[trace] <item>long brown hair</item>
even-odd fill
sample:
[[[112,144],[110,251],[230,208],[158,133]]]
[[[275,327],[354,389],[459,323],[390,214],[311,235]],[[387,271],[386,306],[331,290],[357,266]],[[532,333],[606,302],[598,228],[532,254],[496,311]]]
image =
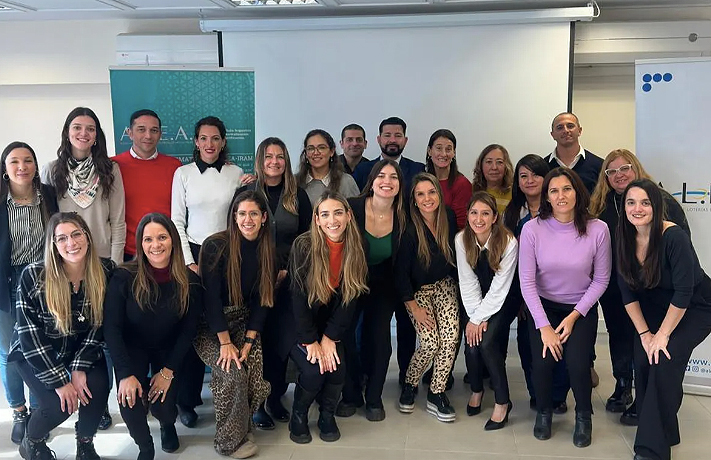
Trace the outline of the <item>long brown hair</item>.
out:
[[[369,175],[366,183],[360,196],[369,197],[373,197],[373,183],[385,166],[392,166],[395,170],[398,178],[399,186],[399,190],[393,202],[393,210],[399,227],[398,232],[401,237],[406,228],[406,216],[404,195],[405,191],[404,187],[406,186],[403,173],[397,162],[391,159],[381,159],[373,166]]]
[[[228,215],[227,229],[208,237],[217,241],[218,252],[212,265],[206,268],[210,270],[215,270],[217,264],[227,250],[228,254],[227,263],[227,282],[230,301],[232,305],[241,306],[245,303],[241,283],[241,267],[242,269],[241,245],[243,237],[236,222],[235,216],[241,203],[250,202],[257,204],[263,216],[266,216],[266,220],[260,229],[257,238],[258,242],[257,253],[258,261],[260,301],[262,306],[270,307],[274,306],[274,288],[276,280],[275,244],[271,233],[269,215],[266,202],[261,193],[249,190],[237,193],[233,196]],[[203,267],[202,252],[200,258],[200,267]]]
[[[472,190],[474,192],[481,190],[485,190],[488,188],[486,179],[483,173],[483,162],[488,154],[497,149],[503,153],[505,170],[501,187],[504,192],[509,191],[511,188],[514,180],[513,173],[513,166],[511,162],[509,153],[506,148],[499,144],[490,144],[484,148],[477,159],[473,173]]]
[[[280,139],[276,137],[268,137],[261,142],[257,148],[255,156],[255,170],[258,182],[263,186],[266,194],[266,186],[264,168],[266,149],[273,145],[277,146],[282,149],[285,159],[285,169],[282,180],[284,185],[282,202],[285,209],[292,214],[298,215],[297,185],[296,180],[293,174],[289,154],[285,143]]]
[[[592,193],[589,211],[592,216],[598,216],[606,209],[606,200],[608,193],[612,190],[605,172],[611,162],[619,158],[623,158],[627,163],[631,165],[637,179],[645,179],[654,180],[646,171],[635,155],[630,151],[626,149],[615,149],[608,154],[604,160],[599,174],[597,183]]]
[[[59,332],[64,335],[69,335],[72,331],[71,294],[71,283],[64,269],[64,260],[59,253],[54,242],[54,232],[60,224],[69,223],[74,225],[83,232],[87,241],[87,249],[83,280],[83,285],[85,296],[90,305],[89,318],[94,328],[101,327],[103,320],[103,306],[106,287],[106,276],[100,259],[93,247],[93,240],[88,225],[81,216],[75,213],[56,213],[50,219],[47,226],[45,237],[45,255],[43,275],[45,286],[45,295],[48,309],[54,318]]]
[[[58,158],[51,172],[52,181],[57,193],[58,198],[64,197],[68,189],[69,160],[72,156],[72,146],[69,140],[69,129],[73,120],[80,116],[87,116],[93,119],[96,126],[96,142],[91,148],[91,154],[102,191],[103,199],[108,200],[112,191],[114,179],[113,172],[113,162],[109,159],[106,144],[106,138],[97,115],[90,109],[85,107],[77,107],[70,112],[66,119],[62,129],[60,146],[57,151]]]
[[[471,211],[472,206],[477,202],[481,202],[491,209],[495,220],[492,225],[491,230],[491,234],[488,243],[488,254],[487,258],[490,266],[493,271],[499,271],[501,260],[509,242],[513,235],[503,224],[501,217],[498,212],[495,199],[488,193],[484,191],[479,191],[474,193],[466,210]],[[480,251],[475,234],[469,223],[461,230],[465,250],[467,263],[472,267],[476,267],[478,260]]]
[[[145,227],[150,223],[155,223],[162,226],[167,231],[171,238],[171,254],[169,263],[171,278],[176,284],[178,289],[176,293],[179,317],[181,317],[187,312],[189,305],[189,280],[180,242],[180,237],[174,224],[171,219],[158,212],[146,214],[139,222],[136,233],[136,259],[127,263],[124,267],[135,275],[132,287],[133,294],[141,310],[151,309],[151,303],[157,301],[159,293],[159,287],[149,268],[150,264],[143,250],[142,243]]]
[[[449,224],[445,208],[444,198],[437,178],[431,174],[422,172],[417,174],[413,179],[410,191],[410,215],[416,232],[418,243],[418,258],[425,268],[429,268],[432,257],[426,235],[429,230],[423,217],[416,205],[415,194],[415,189],[418,184],[422,182],[430,182],[436,190],[439,197],[439,205],[437,209],[434,223],[435,231],[434,237],[438,247],[445,257],[448,263],[454,265],[454,259],[449,240]]]
[[[315,204],[313,218],[309,232],[303,234],[296,238],[292,254],[304,255],[302,260],[292,256],[290,260],[290,270],[293,275],[293,282],[298,289],[308,293],[308,302],[311,307],[318,302],[322,304],[327,304],[336,291],[330,284],[330,274],[329,249],[325,235],[316,222],[319,207],[325,201],[331,199],[340,202],[350,217],[350,221],[346,227],[343,241],[344,243],[340,285],[342,296],[342,303],[345,305],[369,290],[366,283],[368,269],[366,257],[362,245],[360,232],[357,225],[353,221],[352,211],[346,199],[338,193],[326,190]]]

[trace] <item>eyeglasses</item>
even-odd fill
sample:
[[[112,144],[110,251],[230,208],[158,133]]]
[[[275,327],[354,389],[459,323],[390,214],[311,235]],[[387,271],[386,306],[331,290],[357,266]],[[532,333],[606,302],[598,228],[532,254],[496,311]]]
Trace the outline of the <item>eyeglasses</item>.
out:
[[[308,146],[305,148],[305,152],[310,155],[314,154],[317,151],[322,154],[328,153],[330,149],[328,145],[324,144],[321,144],[317,146]]]
[[[69,235],[62,234],[56,235],[53,238],[55,245],[64,245],[68,244],[70,238],[75,242],[80,242],[86,237],[85,233],[81,230],[75,230]]]
[[[605,170],[605,174],[607,177],[611,177],[619,173],[625,174],[631,170],[632,166],[631,164],[625,164],[618,167],[620,168],[614,169],[607,169]]]

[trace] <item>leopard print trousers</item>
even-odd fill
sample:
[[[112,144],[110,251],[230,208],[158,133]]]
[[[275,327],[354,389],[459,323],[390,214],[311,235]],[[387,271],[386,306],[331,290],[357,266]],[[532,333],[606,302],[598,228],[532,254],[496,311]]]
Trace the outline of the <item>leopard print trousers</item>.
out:
[[[269,383],[263,379],[263,359],[261,342],[258,337],[253,344],[247,359],[239,370],[232,362],[229,373],[224,372],[216,363],[220,353],[220,345],[216,334],[210,331],[207,324],[203,322],[198,329],[198,333],[194,341],[195,350],[202,361],[212,368],[212,377],[209,386],[212,393],[216,420],[216,429],[214,448],[219,454],[228,456],[236,451],[252,428],[252,416],[271,391]],[[245,329],[249,312],[247,307],[226,306],[224,310],[232,343],[240,350],[244,343]]]
[[[431,284],[422,286],[414,295],[415,300],[419,306],[424,308],[435,321],[436,325],[432,330],[419,327],[412,314],[407,310],[417,332],[418,340],[418,346],[410,361],[406,375],[406,383],[416,386],[424,373],[434,360],[433,376],[429,389],[436,394],[444,392],[449,374],[456,356],[456,347],[459,334],[460,321],[459,316],[459,306],[457,298],[457,286],[450,276]]]

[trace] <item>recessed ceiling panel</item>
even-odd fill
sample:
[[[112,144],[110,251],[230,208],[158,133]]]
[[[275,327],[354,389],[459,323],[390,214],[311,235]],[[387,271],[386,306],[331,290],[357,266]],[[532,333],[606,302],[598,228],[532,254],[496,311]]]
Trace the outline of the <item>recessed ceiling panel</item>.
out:
[[[111,11],[116,11],[117,9],[108,5],[99,2],[94,0],[63,0],[59,1],[55,0],[17,0],[17,3],[33,8],[39,11],[49,11],[53,10],[58,11],[80,10],[85,11],[100,11],[104,10]]]
[[[426,0],[335,0],[342,6],[361,6],[359,5],[367,6],[398,5],[421,5],[431,3],[430,1]]]
[[[129,3],[135,6],[139,9],[179,9],[183,8],[187,9],[200,8],[218,8],[217,5],[209,0],[130,0]]]

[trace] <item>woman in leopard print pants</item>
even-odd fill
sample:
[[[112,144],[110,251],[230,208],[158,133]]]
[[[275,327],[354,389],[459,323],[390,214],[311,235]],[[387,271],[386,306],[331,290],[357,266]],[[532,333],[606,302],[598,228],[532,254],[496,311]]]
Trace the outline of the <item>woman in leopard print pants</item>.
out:
[[[276,277],[274,244],[270,230],[267,205],[262,195],[252,191],[245,191],[235,196],[230,207],[230,217],[227,230],[211,236],[202,244],[199,266],[206,292],[205,299],[206,322],[200,326],[194,344],[197,354],[213,370],[210,385],[213,396],[216,419],[215,449],[219,454],[239,458],[246,458],[258,453],[251,432],[251,416],[270,393],[270,386],[263,378],[262,348],[258,335],[263,326],[269,307],[273,306],[274,286]]]
[[[459,305],[457,297],[456,270],[452,248],[457,227],[454,213],[444,205],[438,180],[431,174],[421,173],[414,176],[410,196],[410,212],[412,220],[402,238],[397,257],[396,276],[401,296],[417,332],[419,345],[409,364],[399,403],[399,411],[410,414],[414,409],[417,384],[425,371],[434,360],[433,376],[427,397],[427,411],[441,421],[452,422],[455,418],[455,412],[445,393],[446,382],[455,359],[457,340],[459,336]]]

